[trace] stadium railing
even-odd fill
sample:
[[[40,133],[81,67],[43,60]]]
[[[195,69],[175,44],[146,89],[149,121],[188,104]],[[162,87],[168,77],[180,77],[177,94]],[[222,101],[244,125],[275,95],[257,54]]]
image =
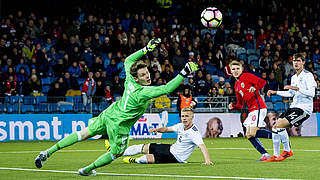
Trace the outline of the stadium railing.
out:
[[[82,96],[64,96],[60,97],[34,96],[7,96],[3,97],[0,97],[0,114],[44,114],[77,113],[88,113],[96,115],[98,114],[108,107],[112,102],[107,101],[104,97],[96,97],[98,96],[89,97],[87,104],[84,104]],[[231,102],[236,103],[236,96],[221,96],[215,97],[199,96],[194,99],[198,102],[194,112],[204,113],[207,112],[217,113],[238,112],[236,111],[230,111],[227,105]],[[150,104],[145,113],[158,113],[165,110],[172,113],[177,112],[177,97],[169,97],[168,96],[155,98]],[[265,97],[266,105],[267,103],[268,112],[273,112],[282,113],[287,109],[292,101],[292,99],[284,98],[275,100],[270,98]],[[314,112],[320,112],[320,93],[314,99]]]

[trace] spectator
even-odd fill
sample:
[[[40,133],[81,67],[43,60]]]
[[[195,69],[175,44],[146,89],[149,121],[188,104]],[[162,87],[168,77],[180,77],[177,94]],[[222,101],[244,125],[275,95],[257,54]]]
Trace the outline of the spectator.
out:
[[[124,87],[123,83],[119,80],[119,76],[114,76],[114,80],[112,82],[111,88],[111,92],[113,92],[113,94],[122,95],[123,91],[124,91]]]
[[[71,64],[73,65],[69,67],[68,70],[68,71],[72,77],[76,78],[80,77],[81,73],[80,67],[79,67],[77,62],[75,61]]]
[[[172,62],[173,60],[174,76],[176,76],[180,71],[181,70],[182,70],[185,64],[185,59],[181,54],[181,53],[180,49],[177,49],[174,56],[173,55],[173,59]]]
[[[32,95],[37,96],[41,95],[42,86],[41,83],[40,79],[36,76],[38,75],[32,75],[30,79],[25,83],[25,87],[23,87],[24,93],[23,91],[23,95]]]
[[[86,106],[89,102],[89,105],[92,101],[92,95],[93,97],[96,91],[96,83],[94,79],[93,78],[93,73],[91,72],[88,73],[88,77],[85,81],[82,88],[82,92],[83,104]]]
[[[70,73],[69,72],[65,72],[63,82],[64,80],[64,86],[66,89],[66,96],[71,96],[80,95],[79,86],[77,81],[74,77],[70,76]]]
[[[106,69],[107,75],[107,80],[112,80],[115,75],[118,75],[118,71],[117,66],[115,59],[112,59],[110,63],[107,67]]]
[[[274,72],[272,72],[269,74],[269,78],[267,82],[268,86],[268,90],[272,90],[277,91],[279,87],[279,85],[276,79],[275,78]]]
[[[170,65],[167,64],[165,67],[165,70],[161,73],[161,77],[166,83],[165,84],[170,81],[170,80],[174,78],[174,76],[170,69]]]
[[[126,58],[122,57],[120,62],[117,64],[117,69],[119,73],[120,71],[119,75],[119,79],[122,81],[124,81],[126,77],[126,74],[124,66],[125,59]]]
[[[181,94],[178,96],[177,105],[177,109],[179,113],[179,118],[181,115],[181,110],[186,107],[190,107],[195,108],[196,104],[197,104],[193,97],[192,98],[192,93],[188,86],[186,86],[183,92],[183,94]]]
[[[197,86],[196,91],[197,89],[196,94],[197,95],[207,95],[207,92],[208,94],[210,88],[209,84],[206,83],[205,78],[203,75],[203,72],[201,71],[197,71],[196,82],[196,88]]]
[[[13,96],[18,94],[17,83],[13,76],[11,76],[13,75],[9,76],[7,81],[6,84],[6,92],[5,94],[9,96],[13,95],[11,96]]]
[[[101,72],[105,70],[101,57],[102,56],[96,56],[95,58],[95,62],[93,63],[92,68],[91,67],[92,72]]]

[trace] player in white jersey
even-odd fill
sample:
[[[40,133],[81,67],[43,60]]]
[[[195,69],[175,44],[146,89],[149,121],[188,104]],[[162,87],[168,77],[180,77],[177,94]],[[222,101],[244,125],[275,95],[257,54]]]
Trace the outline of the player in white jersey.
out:
[[[309,118],[313,110],[313,98],[315,95],[316,82],[312,73],[304,69],[305,59],[304,55],[301,53],[296,53],[293,58],[293,64],[296,74],[292,77],[291,81],[291,85],[287,85],[283,88],[289,91],[277,91],[269,90],[267,93],[268,96],[275,94],[285,97],[293,97],[293,101],[290,106],[290,108],[280,115],[279,119],[277,119],[276,123],[273,127],[273,140],[274,156],[270,157],[267,161],[281,161],[293,155],[290,145],[288,134],[286,130],[287,127],[296,126],[296,127],[300,126],[303,122]],[[282,142],[284,146],[284,150],[280,155],[280,142]]]
[[[176,143],[172,144],[160,144],[156,143],[146,144],[142,144],[130,146],[124,152],[123,156],[132,156],[141,153],[146,154],[139,158],[127,157],[123,159],[124,162],[129,163],[141,163],[145,164],[150,163],[187,163],[187,160],[197,145],[200,148],[203,154],[205,160],[204,165],[210,165],[214,164],[210,160],[209,153],[202,139],[202,137],[197,127],[193,123],[194,114],[192,108],[188,107],[182,109],[181,114],[181,120],[182,122],[170,127],[150,128],[149,132],[161,133],[170,132],[176,132],[178,135]]]

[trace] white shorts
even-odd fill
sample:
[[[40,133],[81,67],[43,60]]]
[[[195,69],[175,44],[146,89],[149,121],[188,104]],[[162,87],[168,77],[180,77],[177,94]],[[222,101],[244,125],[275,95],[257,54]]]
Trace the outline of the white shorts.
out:
[[[247,118],[245,120],[243,124],[246,127],[265,127],[266,125],[264,120],[266,116],[267,112],[267,110],[265,107],[264,109],[256,110],[253,111],[249,113]]]

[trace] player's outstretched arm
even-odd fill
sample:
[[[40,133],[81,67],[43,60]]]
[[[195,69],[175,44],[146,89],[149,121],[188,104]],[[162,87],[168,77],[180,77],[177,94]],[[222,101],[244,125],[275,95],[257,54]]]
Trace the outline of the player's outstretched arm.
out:
[[[158,97],[164,94],[168,94],[174,91],[181,83],[187,75],[194,72],[198,70],[198,65],[192,62],[188,62],[180,73],[180,74],[170,81],[165,85],[157,86],[148,86],[144,87],[142,91],[140,93],[141,97],[146,100],[148,99],[152,99],[153,98]]]
[[[162,127],[158,128],[153,128],[149,129],[149,132],[152,133],[152,132],[157,133],[157,132],[162,133],[170,132],[174,132],[172,127]]]
[[[144,55],[148,52],[152,52],[157,46],[159,43],[160,45],[161,40],[160,38],[156,38],[151,40],[150,40],[147,45],[147,46],[142,49],[139,50],[127,57],[124,63],[125,67],[125,71],[128,73],[130,72],[130,68],[133,63],[138,60]]]
[[[199,147],[201,150],[203,154],[205,161],[205,163],[203,164],[208,165],[212,165],[214,164],[210,161],[210,157],[207,149],[205,145],[206,144],[200,144]]]

